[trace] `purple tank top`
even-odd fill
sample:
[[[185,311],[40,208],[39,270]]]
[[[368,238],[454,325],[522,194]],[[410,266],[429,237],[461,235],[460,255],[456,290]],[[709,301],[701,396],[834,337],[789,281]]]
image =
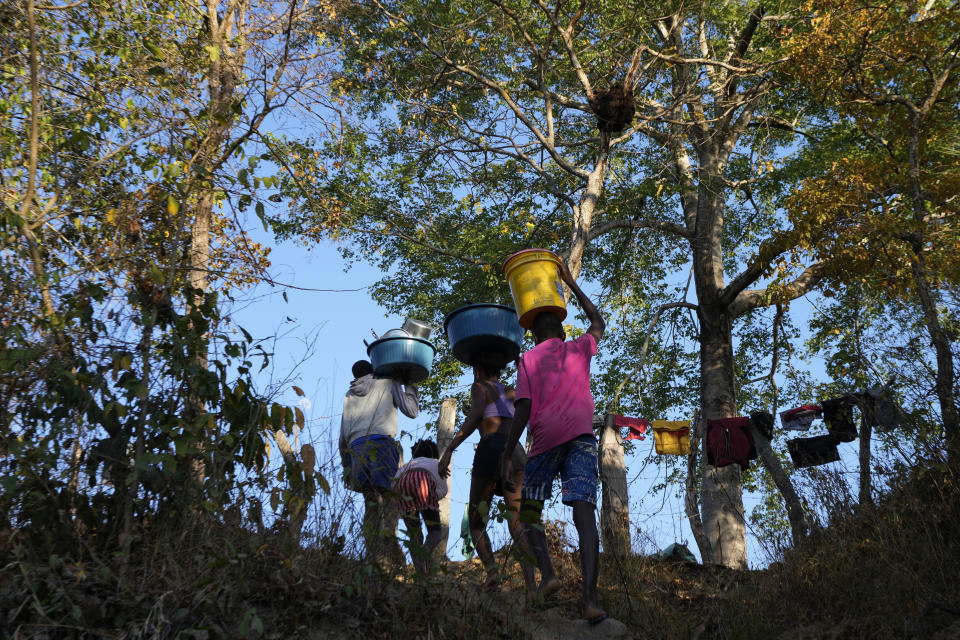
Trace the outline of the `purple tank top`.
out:
[[[487,404],[484,410],[483,418],[493,417],[510,418],[514,418],[514,407],[512,402],[506,397],[505,388],[500,382],[495,383],[499,393],[494,402]]]

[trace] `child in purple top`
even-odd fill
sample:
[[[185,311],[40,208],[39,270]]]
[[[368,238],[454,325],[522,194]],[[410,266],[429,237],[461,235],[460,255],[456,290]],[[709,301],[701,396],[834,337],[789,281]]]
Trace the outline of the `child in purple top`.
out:
[[[576,284],[565,264],[561,263],[561,277],[578,301],[590,323],[586,334],[568,343],[560,318],[552,312],[544,312],[535,317],[531,328],[537,346],[520,357],[514,416],[506,450],[511,451],[529,420],[533,441],[528,456],[522,488],[524,533],[540,568],[541,578],[538,595],[544,598],[560,589],[561,584],[553,568],[542,523],[543,504],[550,497],[553,480],[558,474],[562,479],[562,502],[571,506],[580,544],[582,577],[581,615],[593,625],[606,619],[606,612],[599,607],[597,594],[599,539],[595,518],[598,481],[597,446],[592,427],[594,404],[590,388],[590,361],[605,330],[605,322],[594,305]],[[502,456],[501,475],[505,485],[510,485],[513,471],[510,456]]]

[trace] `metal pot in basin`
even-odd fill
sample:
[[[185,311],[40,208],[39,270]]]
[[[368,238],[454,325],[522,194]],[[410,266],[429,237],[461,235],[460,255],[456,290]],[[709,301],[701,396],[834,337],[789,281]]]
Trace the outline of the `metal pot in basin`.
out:
[[[416,383],[428,378],[436,350],[435,346],[427,340],[407,335],[394,335],[376,340],[368,346],[367,353],[374,370],[374,374],[381,377],[389,377]]]
[[[412,318],[407,318],[402,325],[402,329],[412,336],[425,339],[429,339],[430,335],[432,331],[432,327],[425,322]]]

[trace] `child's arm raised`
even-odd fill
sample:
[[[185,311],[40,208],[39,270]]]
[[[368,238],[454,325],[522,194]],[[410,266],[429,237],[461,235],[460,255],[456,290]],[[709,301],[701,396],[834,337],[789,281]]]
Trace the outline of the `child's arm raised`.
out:
[[[590,299],[584,294],[573,278],[565,262],[561,261],[560,266],[560,274],[563,281],[571,290],[590,322],[590,327],[586,330],[598,341],[601,339],[605,330],[605,322],[597,309]]]
[[[471,404],[469,412],[461,427],[443,453],[438,464],[438,472],[441,477],[447,477],[451,473],[449,468],[453,451],[475,431],[482,421],[484,409],[487,403],[486,394],[481,384],[474,382],[471,388]]]

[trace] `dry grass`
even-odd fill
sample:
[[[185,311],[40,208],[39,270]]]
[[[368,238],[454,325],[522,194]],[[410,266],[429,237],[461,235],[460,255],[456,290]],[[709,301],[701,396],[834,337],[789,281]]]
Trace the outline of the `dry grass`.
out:
[[[564,587],[549,607],[524,605],[523,581],[516,563],[500,551],[505,580],[500,593],[477,594],[484,575],[478,562],[448,564],[426,580],[409,569],[384,571],[345,555],[337,536],[320,537],[306,549],[275,533],[254,534],[243,529],[196,523],[186,526],[158,526],[141,533],[128,554],[96,555],[89,541],[77,540],[74,553],[52,557],[22,531],[0,542],[0,636],[18,638],[520,638],[528,635],[519,625],[520,619],[576,619],[580,587],[579,557],[557,523],[548,523],[548,540]],[[960,491],[956,475],[942,469],[918,473],[895,489],[881,504],[844,515],[818,536],[767,570],[743,573],[637,556],[622,560],[602,558],[601,602],[639,638],[960,638]]]
[[[893,491],[881,504],[859,509],[855,514],[847,515],[801,547],[789,553],[784,562],[776,564],[734,589],[717,635],[734,638],[766,637],[795,638],[822,637],[855,638],[930,638],[953,627],[955,638],[960,615],[960,490],[956,473],[943,468],[920,471]]]

